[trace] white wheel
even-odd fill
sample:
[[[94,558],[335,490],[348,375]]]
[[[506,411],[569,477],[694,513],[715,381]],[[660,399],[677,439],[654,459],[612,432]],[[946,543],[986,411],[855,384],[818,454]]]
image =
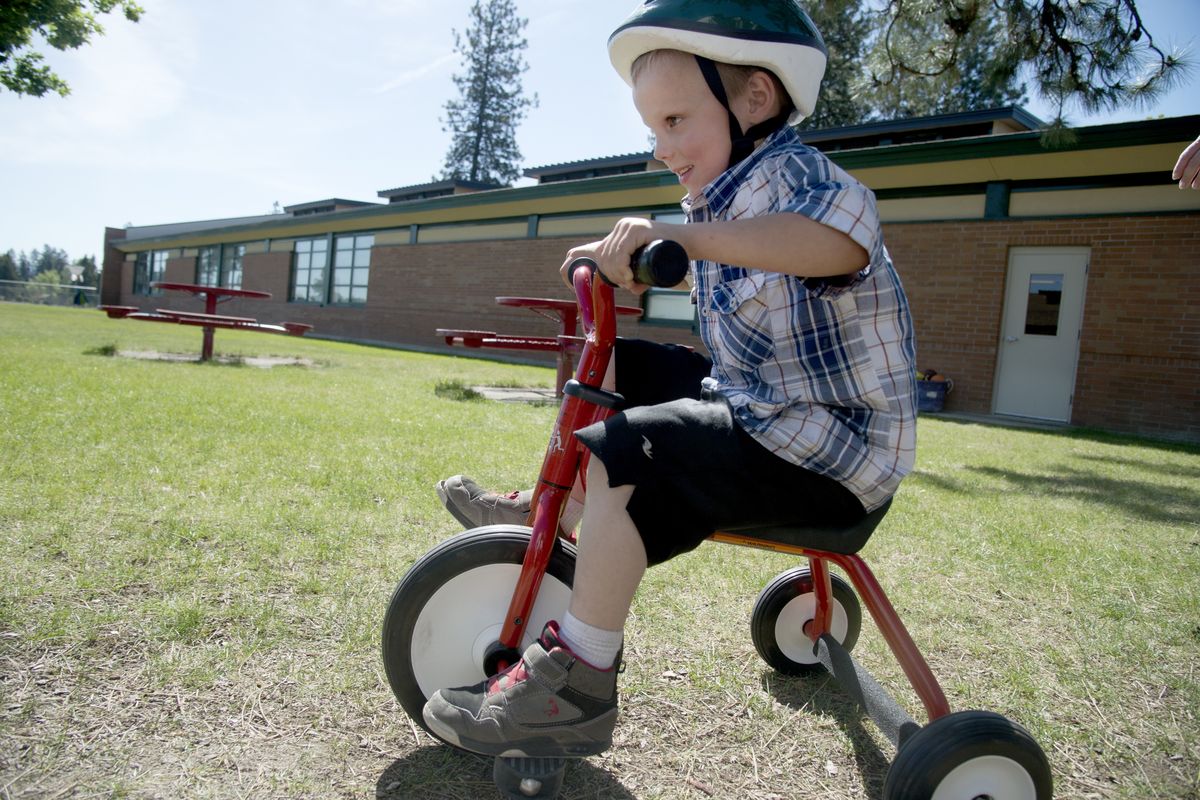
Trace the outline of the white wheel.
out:
[[[752,639],[761,658],[770,666],[783,674],[800,675],[822,670],[823,666],[815,654],[813,641],[804,631],[805,624],[815,617],[816,599],[810,570],[806,567],[797,567],[779,574],[762,591],[756,601],[751,618]],[[831,575],[832,600],[830,634],[848,651],[854,647],[861,628],[861,609],[857,596],[849,584],[837,575]]]
[[[1000,715],[984,711],[962,711],[944,716],[923,727],[902,745],[887,775],[884,791],[884,800],[1049,800],[1052,796],[1052,775],[1044,751],[1024,728]]]
[[[394,591],[383,624],[383,659],[388,680],[397,699],[413,720],[425,728],[422,711],[427,698],[437,689],[473,685],[485,679],[484,662],[492,645],[497,642],[531,535],[529,528],[507,524],[473,529],[441,543],[415,563]],[[558,540],[527,625],[521,651],[534,641],[550,619],[561,619],[569,603],[576,553],[571,545]]]
[[[933,793],[932,800],[956,800],[960,798],[1006,798],[1036,800],[1038,795],[1032,777],[1021,764],[1005,756],[993,755],[973,758],[956,767],[942,779]]]

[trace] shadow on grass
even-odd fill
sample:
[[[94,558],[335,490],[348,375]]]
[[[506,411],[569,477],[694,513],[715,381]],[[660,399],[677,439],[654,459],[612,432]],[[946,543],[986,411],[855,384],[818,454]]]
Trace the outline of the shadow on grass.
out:
[[[1007,485],[997,488],[996,494],[1007,494],[1015,490],[1030,497],[1042,496],[1068,499],[1117,510],[1147,521],[1169,524],[1187,524],[1195,521],[1195,510],[1200,504],[1200,489],[1168,486],[1150,482],[1100,476],[1093,472],[1062,466],[1048,474],[1030,474],[1008,469],[967,466],[965,471],[1001,481]],[[979,493],[981,487],[976,483],[961,482],[955,479],[918,471],[919,480],[950,492],[966,495]],[[1175,471],[1173,467],[1170,475],[1187,477],[1186,468]],[[1148,467],[1142,462],[1130,462],[1141,470]]]
[[[952,416],[937,416],[938,421],[954,425],[974,426],[979,425],[1004,428],[1032,436],[1041,436],[1063,439],[1079,440],[1112,445],[1128,445],[1171,452],[1200,453],[1200,444],[1193,442],[1160,438],[1150,438],[1134,434],[1106,431],[1095,428],[1062,426],[1051,422],[1042,427],[1036,421],[1008,420],[1002,417],[993,417],[965,419]]]
[[[404,758],[398,759],[386,768],[377,781],[376,800],[488,800],[502,796],[492,780],[493,759],[439,746],[419,748]],[[597,800],[637,800],[634,796],[609,773],[586,759],[573,759],[567,765],[561,795],[568,797],[584,797]]]
[[[867,727],[871,723],[863,710],[838,688],[838,684],[827,674],[822,673],[812,677],[793,677],[771,672],[763,675],[763,683],[769,693],[779,702],[792,708],[805,710],[805,715],[824,716],[834,720],[846,733],[852,745],[856,764],[863,781],[866,797],[875,800],[882,798],[885,780],[891,761],[891,755],[885,753],[879,748],[877,739]],[[804,717],[800,716],[795,724],[804,725]]]

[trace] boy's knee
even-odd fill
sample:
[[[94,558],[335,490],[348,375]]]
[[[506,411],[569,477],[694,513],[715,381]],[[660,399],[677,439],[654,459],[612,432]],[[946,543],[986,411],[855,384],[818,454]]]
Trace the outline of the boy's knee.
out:
[[[610,487],[609,474],[602,460],[593,454],[589,459],[587,470],[587,495],[590,500],[598,500],[605,497],[621,502],[622,508],[634,491],[634,485],[624,485],[616,487]]]

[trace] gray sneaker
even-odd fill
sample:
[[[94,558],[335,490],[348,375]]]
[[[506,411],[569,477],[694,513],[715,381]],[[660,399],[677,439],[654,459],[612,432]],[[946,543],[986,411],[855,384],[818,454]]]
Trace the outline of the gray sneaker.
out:
[[[530,511],[533,491],[528,490],[506,494],[490,493],[481,488],[471,478],[461,475],[457,475],[436,483],[436,491],[445,508],[467,529],[494,524],[510,524],[525,525]]]
[[[428,701],[422,713],[426,724],[440,739],[466,750],[490,756],[543,758],[552,757],[580,757],[598,754],[610,747],[619,707],[616,688],[617,664],[603,671],[577,658],[559,639],[557,622],[548,622],[539,641],[530,645],[519,662],[498,675],[471,687],[438,690]]]

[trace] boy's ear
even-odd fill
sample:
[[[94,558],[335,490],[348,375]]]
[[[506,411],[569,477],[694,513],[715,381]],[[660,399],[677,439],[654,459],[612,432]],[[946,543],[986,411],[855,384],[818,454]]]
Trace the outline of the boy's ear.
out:
[[[777,84],[767,72],[757,71],[751,74],[744,91],[751,125],[767,120],[779,113],[781,100]]]

